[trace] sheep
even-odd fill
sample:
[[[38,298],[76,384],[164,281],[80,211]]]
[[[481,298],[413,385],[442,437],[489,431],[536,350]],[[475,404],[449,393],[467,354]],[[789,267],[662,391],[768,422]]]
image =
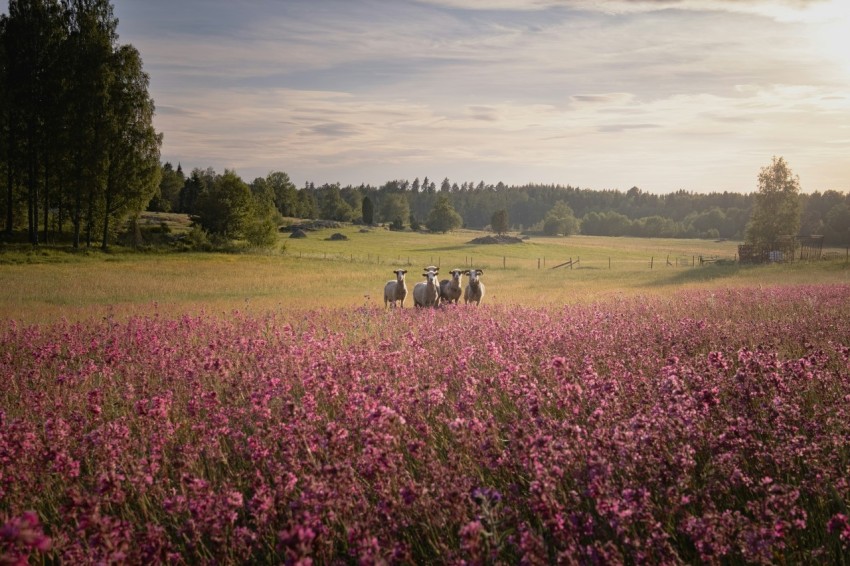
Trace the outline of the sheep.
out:
[[[464,292],[464,300],[466,305],[473,302],[478,306],[484,295],[485,289],[484,284],[480,281],[480,277],[483,273],[483,270],[472,269],[464,272],[470,278]]]
[[[438,272],[434,271],[426,271],[423,275],[427,281],[417,283],[414,287],[413,291],[414,305],[417,307],[434,307],[438,306],[439,294],[439,285],[437,281]]]
[[[396,280],[392,280],[387,282],[384,289],[384,295],[385,307],[396,307],[397,300],[403,309],[405,299],[408,291],[405,282],[405,276],[407,270],[398,269],[393,271],[396,275]]]
[[[458,304],[462,294],[462,279],[464,272],[458,269],[454,269],[450,271],[451,279],[442,280],[440,283],[440,303],[445,302]]]
[[[439,267],[434,265],[423,267],[423,271],[428,272],[433,272],[436,276],[439,271]],[[441,296],[439,292],[439,282],[438,285],[438,296],[436,301],[434,305],[435,307],[439,307],[441,303]],[[438,279],[434,281],[438,283]]]

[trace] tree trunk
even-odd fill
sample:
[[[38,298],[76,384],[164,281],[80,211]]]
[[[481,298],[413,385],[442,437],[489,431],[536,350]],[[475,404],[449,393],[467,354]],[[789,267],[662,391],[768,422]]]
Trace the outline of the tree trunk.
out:
[[[75,200],[72,223],[73,221],[73,249],[79,249],[80,245],[82,205],[82,189],[81,185],[82,181],[82,160],[78,154],[77,159],[77,172],[75,180]]]
[[[43,240],[46,245],[48,242],[49,218],[49,169],[47,153],[45,153],[44,178],[44,212],[43,235]]]
[[[13,232],[14,216],[13,212],[14,198],[14,192],[13,188],[16,180],[14,173],[15,166],[14,151],[15,144],[13,119],[9,111],[8,121],[9,119],[9,130],[7,138],[8,147],[7,150],[7,204],[5,233],[10,237]]]
[[[37,246],[39,242],[38,223],[38,185],[36,172],[37,168],[36,163],[36,158],[31,149],[28,159],[28,226],[30,243]]]
[[[108,180],[106,185],[105,206],[103,222],[103,232],[101,248],[102,250],[106,251],[108,246],[108,238],[109,222],[110,210],[112,203],[111,180]]]
[[[57,232],[60,239],[61,239],[63,235],[64,215],[64,204],[63,200],[64,192],[64,179],[60,171],[58,187],[58,196],[57,194],[58,201],[57,205],[58,209],[58,230]]]
[[[94,183],[92,183],[89,190],[89,197],[87,215],[86,240],[86,247],[90,249],[92,242],[93,215],[94,213],[94,191],[93,187]]]

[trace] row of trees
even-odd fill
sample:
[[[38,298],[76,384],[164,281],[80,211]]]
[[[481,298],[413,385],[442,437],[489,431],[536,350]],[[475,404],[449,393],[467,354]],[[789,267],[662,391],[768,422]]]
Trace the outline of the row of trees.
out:
[[[285,172],[272,172],[267,177],[255,179],[249,186],[254,194],[264,194],[282,216],[387,224],[396,229],[425,227],[438,232],[463,226],[478,229],[490,227],[497,232],[516,230],[548,234],[578,234],[618,236],[745,239],[764,184],[772,177],[763,171],[759,177],[759,191],[749,194],[727,192],[702,194],[680,191],[665,195],[649,194],[635,187],[627,191],[578,189],[570,186],[544,185],[511,186],[464,183],[460,185],[444,180],[439,188],[425,177],[425,182],[392,180],[379,187],[326,184],[319,186],[309,183],[299,190]],[[783,218],[779,223],[794,227],[800,235],[823,234],[830,245],[850,245],[850,195],[835,191],[801,194],[798,179],[792,191],[786,191],[784,203],[800,220],[792,224],[775,209],[764,218]],[[215,177],[215,171],[196,169],[186,178],[179,166],[176,170],[167,162],[163,169],[161,191],[150,205],[156,210],[168,210],[197,214],[196,197]],[[782,180],[791,175],[786,163],[780,158],[767,167],[774,176],[777,165]],[[499,220],[506,228],[494,224],[494,213],[500,213]]]
[[[118,44],[117,21],[109,0],[10,0],[8,14],[0,15],[0,184],[5,189],[0,204],[6,237],[24,229],[30,243],[70,238],[74,247],[98,243],[105,248],[121,223],[144,210],[159,185],[161,136],[153,128],[154,103],[148,93],[149,77],[143,70],[141,55],[133,46]]]

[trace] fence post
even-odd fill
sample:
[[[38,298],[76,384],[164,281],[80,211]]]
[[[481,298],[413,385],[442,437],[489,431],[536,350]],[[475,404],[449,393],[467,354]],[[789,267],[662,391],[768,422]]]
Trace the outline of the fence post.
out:
[[[507,257],[503,256],[503,269],[507,268],[506,267],[506,258]]]
[[[540,270],[541,266],[541,261],[539,257],[537,262],[538,266],[538,270]]]
[[[654,257],[655,256],[651,257],[650,265],[650,269],[653,269]]]
[[[609,256],[608,261],[608,265],[610,271],[611,268],[611,259]]]

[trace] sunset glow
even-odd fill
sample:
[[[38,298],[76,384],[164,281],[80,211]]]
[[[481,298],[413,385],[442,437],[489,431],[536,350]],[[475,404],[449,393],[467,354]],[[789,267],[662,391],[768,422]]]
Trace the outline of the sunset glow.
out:
[[[191,168],[234,169],[248,181],[272,170],[285,170],[296,183],[382,184],[392,179],[430,178],[508,184],[557,183],[596,189],[640,189],[660,193],[682,190],[753,192],[757,171],[775,155],[783,156],[800,176],[803,190],[850,190],[850,63],[847,35],[850,25],[850,3],[843,0],[678,0],[537,0],[489,2],[470,0],[273,2],[266,0],[239,2],[181,2],[117,0],[120,41],[134,44],[141,51],[158,111],[155,123],[164,134],[163,159]]]

